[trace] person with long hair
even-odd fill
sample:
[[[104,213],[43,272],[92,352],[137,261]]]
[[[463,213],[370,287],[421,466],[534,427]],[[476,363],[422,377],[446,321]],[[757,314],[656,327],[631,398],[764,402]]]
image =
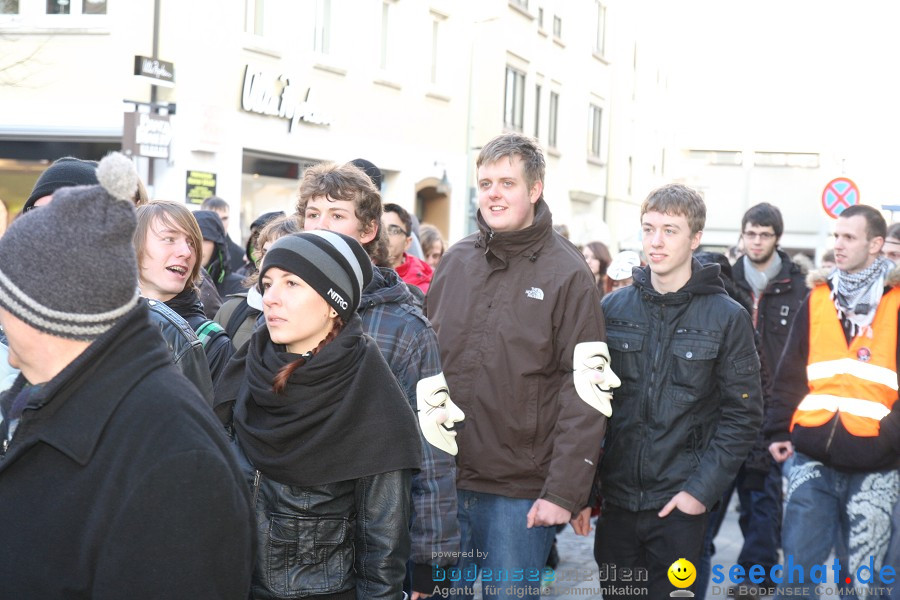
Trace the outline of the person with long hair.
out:
[[[428,223],[421,223],[419,227],[420,240],[425,258],[425,262],[429,264],[435,270],[446,249],[446,245],[440,232],[437,227]]]
[[[606,291],[606,276],[607,270],[612,261],[611,255],[606,245],[598,241],[593,241],[585,244],[582,249],[582,253],[589,267],[594,278],[595,283],[600,291],[601,297]]]
[[[362,598],[400,599],[410,548],[409,532],[411,472],[421,464],[421,446],[414,414],[373,339],[364,335],[357,311],[362,291],[372,278],[372,265],[363,247],[351,237],[326,230],[287,235],[274,242],[263,259],[258,286],[262,296],[266,327],[260,327],[234,357],[216,388],[216,412],[233,437],[236,453],[250,485],[257,532],[257,547],[252,586],[252,598],[297,598],[309,596],[339,600]]]

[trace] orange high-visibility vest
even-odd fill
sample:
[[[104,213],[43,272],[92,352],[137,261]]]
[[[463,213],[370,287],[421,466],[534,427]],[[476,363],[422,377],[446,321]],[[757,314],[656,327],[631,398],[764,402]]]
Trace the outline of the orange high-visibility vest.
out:
[[[809,353],[807,371],[809,392],[796,409],[791,422],[791,431],[796,423],[806,427],[821,426],[838,414],[841,423],[848,432],[858,437],[873,437],[878,435],[882,418],[889,414],[898,396],[897,356],[898,311],[900,307],[900,288],[892,288],[882,297],[871,325],[872,337],[863,333],[854,338],[848,346],[830,289],[824,284],[816,287],[810,294]]]

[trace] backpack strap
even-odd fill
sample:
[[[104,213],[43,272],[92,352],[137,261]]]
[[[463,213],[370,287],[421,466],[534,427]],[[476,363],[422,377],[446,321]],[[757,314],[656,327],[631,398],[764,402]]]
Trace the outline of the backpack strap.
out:
[[[256,310],[249,306],[245,298],[233,311],[228,320],[225,326],[225,330],[232,339],[234,339],[240,328],[251,312],[257,312]]]
[[[206,319],[196,330],[196,334],[203,346],[204,350],[210,345],[210,343],[221,335],[227,335],[225,330],[219,324],[212,320]]]

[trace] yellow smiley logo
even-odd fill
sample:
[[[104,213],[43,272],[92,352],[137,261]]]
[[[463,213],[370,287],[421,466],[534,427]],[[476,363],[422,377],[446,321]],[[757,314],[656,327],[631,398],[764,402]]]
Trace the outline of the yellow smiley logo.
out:
[[[693,564],[689,561],[683,558],[678,558],[670,567],[667,572],[670,583],[677,588],[686,588],[693,584],[696,578],[697,573]]]

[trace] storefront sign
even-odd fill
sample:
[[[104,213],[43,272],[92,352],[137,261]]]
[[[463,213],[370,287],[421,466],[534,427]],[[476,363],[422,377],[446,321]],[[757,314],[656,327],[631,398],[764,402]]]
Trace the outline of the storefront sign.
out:
[[[169,158],[169,149],[173,135],[172,126],[168,115],[132,112],[124,114],[123,140],[122,144],[124,153],[129,156],[139,156],[155,158]]]
[[[216,194],[216,189],[217,177],[215,173],[196,171],[187,171],[186,178],[186,201],[188,204],[201,205],[204,200]]]
[[[304,94],[297,85],[292,84],[292,78],[283,74],[278,74],[246,65],[242,93],[241,107],[244,111],[282,118],[288,120],[288,130],[293,131],[294,126],[301,121],[312,125],[331,126],[332,118],[315,105],[313,89],[309,87]]]
[[[173,63],[143,56],[136,55],[134,63],[134,75],[147,79],[153,85],[168,87],[174,87],[175,80],[174,67]]]

